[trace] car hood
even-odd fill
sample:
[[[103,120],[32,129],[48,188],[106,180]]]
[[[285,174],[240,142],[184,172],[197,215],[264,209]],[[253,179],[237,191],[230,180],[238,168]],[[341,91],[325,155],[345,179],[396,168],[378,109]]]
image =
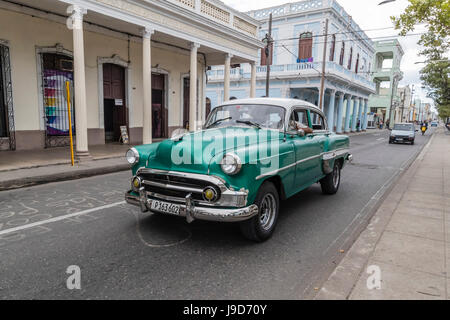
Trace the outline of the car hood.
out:
[[[415,134],[414,133],[413,131],[397,130],[392,130],[391,135],[407,136],[411,136]]]
[[[238,150],[261,141],[262,137],[266,137],[265,142],[276,139],[278,140],[282,138],[282,134],[276,130],[259,129],[251,127],[226,127],[224,128],[209,129],[186,134],[178,139],[168,139],[159,143],[149,155],[146,167],[156,169],[165,170],[180,171],[196,173],[207,173],[210,163],[216,156],[221,158],[225,153]]]

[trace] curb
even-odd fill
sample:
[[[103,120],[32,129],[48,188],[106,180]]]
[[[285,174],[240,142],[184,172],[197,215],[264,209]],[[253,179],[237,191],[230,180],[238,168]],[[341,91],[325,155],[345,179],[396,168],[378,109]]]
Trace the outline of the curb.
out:
[[[130,166],[127,164],[122,164],[118,165],[84,169],[78,170],[46,175],[35,176],[3,181],[0,182],[0,191],[4,191],[45,184],[53,182],[66,181],[74,180],[93,176],[102,175],[117,172],[130,170]]]
[[[425,151],[428,149],[435,137],[435,132],[427,143],[420,149],[416,152],[392,178],[390,182],[385,184],[379,191],[380,195],[376,195],[368,202],[374,202],[369,212],[362,220],[357,228],[352,232],[357,234],[353,242],[348,245],[346,252],[347,252],[340,262],[335,265],[332,272],[324,282],[319,290],[313,297],[314,300],[345,300],[349,298],[366,265],[372,254],[393,213],[396,209],[398,204],[398,194],[403,195],[403,191],[406,187],[397,183],[402,179],[409,179],[408,175],[412,174],[411,168],[417,165],[422,159]],[[393,201],[386,201],[391,197]]]

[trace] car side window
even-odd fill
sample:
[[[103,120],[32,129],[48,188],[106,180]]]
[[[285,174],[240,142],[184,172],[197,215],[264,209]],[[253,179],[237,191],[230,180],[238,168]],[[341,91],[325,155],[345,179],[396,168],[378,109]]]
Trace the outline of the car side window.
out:
[[[310,113],[313,130],[326,130],[325,122],[323,117],[319,114],[317,112],[311,111]]]
[[[308,122],[306,110],[298,109],[297,109],[292,112],[289,123],[288,131],[297,131],[297,126],[296,128],[295,122],[308,126]]]

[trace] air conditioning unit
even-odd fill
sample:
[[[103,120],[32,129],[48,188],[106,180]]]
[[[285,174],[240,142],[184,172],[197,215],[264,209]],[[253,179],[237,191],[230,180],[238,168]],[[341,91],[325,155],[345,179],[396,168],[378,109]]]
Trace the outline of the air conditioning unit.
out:
[[[60,66],[59,64],[60,69],[64,71],[73,72],[73,60],[63,59],[62,58],[59,62]]]

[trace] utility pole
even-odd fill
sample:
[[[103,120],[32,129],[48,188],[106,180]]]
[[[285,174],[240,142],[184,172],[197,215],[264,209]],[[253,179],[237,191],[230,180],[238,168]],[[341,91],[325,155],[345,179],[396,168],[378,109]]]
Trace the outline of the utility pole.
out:
[[[272,52],[271,52],[273,47],[272,32],[272,13],[270,13],[269,20],[269,30],[267,35],[266,36],[267,42],[265,50],[266,58],[266,71],[267,69],[266,78],[266,97],[269,97],[270,77],[270,66],[272,62]]]
[[[324,103],[324,95],[325,75],[326,62],[327,50],[328,30],[328,25],[329,21],[327,17],[325,25],[325,37],[323,55],[322,68],[321,83],[321,87],[319,101],[319,108],[324,111],[323,101]]]

